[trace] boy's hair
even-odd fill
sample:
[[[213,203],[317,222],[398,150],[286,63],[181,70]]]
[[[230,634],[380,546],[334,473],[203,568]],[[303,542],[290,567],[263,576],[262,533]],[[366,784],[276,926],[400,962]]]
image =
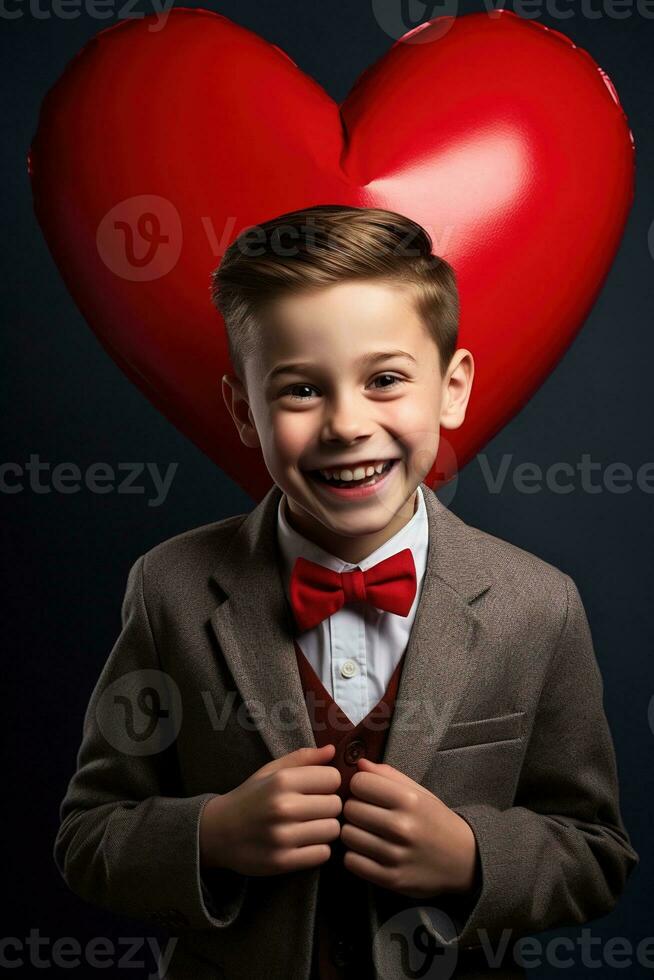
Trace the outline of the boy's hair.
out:
[[[211,299],[225,321],[230,359],[237,375],[243,382],[245,363],[258,347],[258,336],[266,305],[281,295],[311,290],[350,280],[368,280],[410,286],[418,312],[437,346],[443,376],[456,349],[459,317],[459,301],[454,270],[445,260],[432,254],[432,242],[429,234],[421,225],[398,213],[386,210],[333,205],[319,205],[280,215],[261,224],[244,229],[228,247],[218,267],[211,275]]]

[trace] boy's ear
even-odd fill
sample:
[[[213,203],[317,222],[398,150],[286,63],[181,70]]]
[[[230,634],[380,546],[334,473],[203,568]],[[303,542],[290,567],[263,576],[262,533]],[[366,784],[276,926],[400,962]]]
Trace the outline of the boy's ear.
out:
[[[461,348],[455,351],[443,381],[440,424],[446,429],[455,429],[460,427],[463,423],[472,387],[474,372],[474,360],[471,351]]]
[[[232,417],[242,442],[249,448],[260,448],[260,442],[249,405],[246,388],[238,377],[233,374],[225,374],[222,378],[222,392],[225,403]]]

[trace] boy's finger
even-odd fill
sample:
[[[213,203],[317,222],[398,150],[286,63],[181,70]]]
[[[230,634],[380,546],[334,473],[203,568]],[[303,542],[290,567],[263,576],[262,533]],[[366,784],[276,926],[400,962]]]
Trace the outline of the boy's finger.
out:
[[[308,747],[303,747],[277,759],[268,764],[266,771],[275,771],[280,768],[297,767],[319,764],[321,759],[328,760],[332,755],[335,750],[332,742],[320,748]]]

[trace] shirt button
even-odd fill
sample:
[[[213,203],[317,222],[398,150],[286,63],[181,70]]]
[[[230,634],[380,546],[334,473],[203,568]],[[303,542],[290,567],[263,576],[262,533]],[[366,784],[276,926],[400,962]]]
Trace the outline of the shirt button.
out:
[[[354,738],[348,744],[344,752],[344,759],[347,764],[352,765],[356,765],[357,760],[366,754],[366,744],[364,740],[360,738]]]
[[[342,665],[340,669],[340,673],[344,678],[348,678],[353,676],[358,672],[358,668],[355,662],[351,660],[346,660]]]

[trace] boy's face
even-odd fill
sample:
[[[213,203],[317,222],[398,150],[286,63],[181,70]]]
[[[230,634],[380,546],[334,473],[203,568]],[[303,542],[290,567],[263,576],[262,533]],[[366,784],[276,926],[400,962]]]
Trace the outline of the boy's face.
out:
[[[355,563],[380,546],[412,518],[416,503],[415,489],[431,469],[438,450],[440,426],[456,428],[463,422],[474,370],[471,352],[458,348],[442,378],[437,346],[414,308],[408,289],[369,280],[347,282],[276,299],[261,324],[261,344],[245,366],[245,386],[234,374],[223,377],[223,396],[245,445],[260,448],[271,477],[285,494],[285,516],[296,530],[344,560]],[[377,463],[392,460],[392,469],[372,486],[356,490],[354,481],[341,490],[323,481],[315,470]]]

